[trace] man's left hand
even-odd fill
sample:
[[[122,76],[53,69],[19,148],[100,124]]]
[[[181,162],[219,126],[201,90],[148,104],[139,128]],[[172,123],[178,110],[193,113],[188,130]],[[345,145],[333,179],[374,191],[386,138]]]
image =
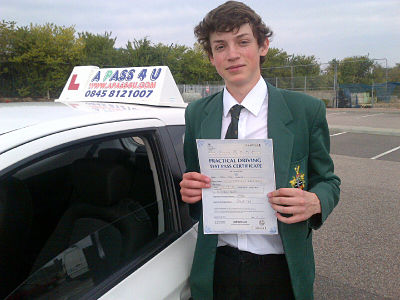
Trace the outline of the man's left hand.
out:
[[[300,189],[294,188],[282,188],[269,193],[268,192],[268,197],[272,208],[277,212],[276,215],[279,221],[289,224],[295,223],[307,220],[313,215],[321,212],[321,208],[320,201],[316,194],[305,191]],[[292,215],[287,217],[281,215],[286,214]]]

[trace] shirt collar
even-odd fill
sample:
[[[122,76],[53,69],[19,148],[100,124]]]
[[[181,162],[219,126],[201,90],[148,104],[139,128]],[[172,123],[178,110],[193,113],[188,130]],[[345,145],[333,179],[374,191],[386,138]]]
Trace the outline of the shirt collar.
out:
[[[263,105],[264,100],[268,101],[268,95],[267,86],[263,78],[260,75],[260,78],[256,85],[253,87],[240,104],[243,106],[255,116],[257,116],[261,109],[262,103]],[[229,92],[225,86],[223,94],[223,113],[225,117],[227,117],[230,109],[238,103]]]

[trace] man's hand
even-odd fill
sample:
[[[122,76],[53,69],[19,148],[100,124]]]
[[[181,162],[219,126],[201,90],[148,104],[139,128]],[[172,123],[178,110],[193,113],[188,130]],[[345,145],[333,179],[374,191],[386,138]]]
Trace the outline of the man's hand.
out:
[[[195,172],[189,172],[184,174],[183,173],[183,178],[180,183],[182,200],[187,203],[196,203],[202,199],[202,188],[211,188],[210,182],[211,182],[210,178],[202,174]]]
[[[305,191],[300,189],[294,188],[282,188],[269,193],[268,192],[268,197],[272,208],[277,212],[276,215],[279,221],[289,224],[303,221],[309,219],[313,215],[321,212],[321,208],[320,201],[316,194]],[[293,216],[286,217],[282,216],[282,212],[284,214],[290,214]]]

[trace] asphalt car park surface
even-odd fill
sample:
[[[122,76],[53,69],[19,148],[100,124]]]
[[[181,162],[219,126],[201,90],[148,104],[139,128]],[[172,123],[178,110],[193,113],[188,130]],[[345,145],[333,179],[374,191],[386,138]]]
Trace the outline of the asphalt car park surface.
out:
[[[351,110],[327,110],[327,118],[330,130],[331,140],[331,153],[341,155],[374,159],[400,162],[400,110],[355,109]]]
[[[360,127],[379,128],[396,129],[400,129],[400,110],[389,110],[367,109],[339,110],[327,110],[327,119],[329,124],[333,126],[341,126]]]
[[[332,157],[335,163],[335,171],[342,180],[340,202],[322,228],[314,233],[314,244],[316,259],[315,299],[400,299],[399,279],[400,275],[400,224],[399,220],[400,202],[400,148],[400,136],[400,115],[398,111],[374,111],[358,109],[346,111],[328,110],[327,117],[330,128]]]
[[[372,134],[345,132],[331,132],[331,153],[341,155],[364,158],[393,161],[400,162],[400,136],[395,136]]]

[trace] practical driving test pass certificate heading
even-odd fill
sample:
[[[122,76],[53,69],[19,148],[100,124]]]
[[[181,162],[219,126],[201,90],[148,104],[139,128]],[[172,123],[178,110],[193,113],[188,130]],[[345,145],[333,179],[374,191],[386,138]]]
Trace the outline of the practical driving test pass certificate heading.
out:
[[[211,188],[202,189],[203,222],[205,234],[278,234],[276,215],[268,201],[267,194],[275,189],[275,177],[273,155],[273,144],[271,139],[231,140],[197,139],[197,146],[201,173],[211,178]]]

